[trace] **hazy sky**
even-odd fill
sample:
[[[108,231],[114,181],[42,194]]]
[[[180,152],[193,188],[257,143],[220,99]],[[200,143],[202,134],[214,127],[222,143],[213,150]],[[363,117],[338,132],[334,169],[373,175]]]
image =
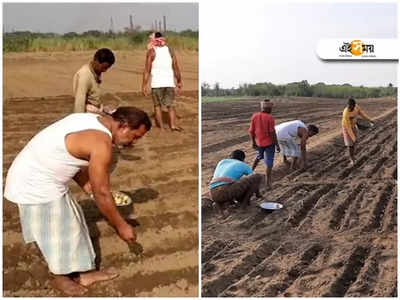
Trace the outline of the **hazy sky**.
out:
[[[323,62],[316,56],[317,41],[326,38],[341,38],[345,39],[364,38],[397,38],[397,5],[390,3],[375,4],[371,3],[293,3],[279,4],[244,1],[237,2],[213,1],[212,3],[202,2],[200,8],[201,21],[200,26],[200,45],[201,81],[211,83],[219,82],[223,88],[237,87],[241,83],[271,82],[275,84],[279,84],[303,80],[307,80],[311,83],[323,82],[328,83],[349,83],[354,85],[375,86],[386,85],[390,82],[397,85],[397,62]]]
[[[5,31],[20,30],[28,30],[38,32],[49,32],[64,33],[74,31],[78,33],[94,29],[95,30],[109,31],[111,24],[111,18],[112,16],[114,30],[121,30],[125,27],[129,27],[129,15],[133,15],[133,20],[134,26],[141,25],[143,29],[150,30],[156,19],[162,22],[163,16],[166,16],[167,29],[170,29],[179,31],[187,29],[197,30],[199,21],[198,10],[198,4],[190,3],[5,3],[3,7],[3,22]]]

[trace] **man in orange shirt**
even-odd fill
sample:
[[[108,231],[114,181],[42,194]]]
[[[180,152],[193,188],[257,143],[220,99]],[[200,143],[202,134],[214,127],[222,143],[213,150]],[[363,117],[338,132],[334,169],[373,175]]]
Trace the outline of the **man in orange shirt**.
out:
[[[271,113],[273,104],[268,98],[260,103],[261,107],[261,112],[254,113],[251,118],[251,122],[249,130],[249,134],[251,138],[253,148],[257,150],[258,152],[257,156],[253,164],[252,169],[255,170],[260,160],[263,159],[267,168],[266,173],[267,188],[270,189],[272,188],[272,178],[271,178],[275,152],[275,147],[277,152],[280,152],[280,148],[278,143],[276,134],[275,129],[275,121]]]

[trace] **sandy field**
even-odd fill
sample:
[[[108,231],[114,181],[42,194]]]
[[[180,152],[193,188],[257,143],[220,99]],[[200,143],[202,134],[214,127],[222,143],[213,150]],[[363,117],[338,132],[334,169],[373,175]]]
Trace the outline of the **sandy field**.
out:
[[[100,214],[94,202],[85,195],[76,184],[71,183],[71,189],[83,208],[97,256],[97,262],[100,268],[115,267],[121,275],[113,281],[95,284],[85,296],[115,297],[120,296],[173,296],[194,297],[198,295],[198,107],[197,75],[198,71],[197,53],[178,53],[184,80],[184,92],[177,100],[177,110],[179,125],[185,129],[182,133],[166,131],[162,136],[157,129],[153,129],[132,149],[122,151],[117,167],[111,177],[112,189],[128,192],[134,200],[133,209],[121,211],[137,229],[138,242],[144,249],[143,256],[137,256],[129,251],[127,244],[119,238],[115,231]],[[4,55],[3,158],[3,183],[11,162],[33,135],[46,126],[72,112],[73,108],[72,85],[72,76],[81,65],[90,60],[93,53],[10,54]],[[64,296],[49,285],[50,279],[47,266],[35,244],[25,244],[22,237],[17,206],[6,200],[3,203],[3,296]],[[106,103],[137,106],[152,115],[152,100],[138,93],[141,85],[141,74],[144,64],[145,52],[116,52],[117,62],[103,77]]]
[[[365,111],[376,120],[376,127],[360,131],[358,154],[358,159],[354,167],[350,167],[340,130],[341,115],[347,100],[297,98],[276,100],[273,112],[277,124],[298,118],[307,123],[313,123],[320,127],[320,134],[309,140],[309,168],[304,172],[297,171],[289,172],[282,166],[282,157],[277,155],[273,176],[273,191],[262,190],[263,199],[252,198],[251,205],[245,210],[231,205],[226,208],[230,216],[221,220],[207,198],[207,185],[217,163],[235,149],[242,149],[247,153],[246,162],[251,165],[256,153],[252,148],[247,132],[252,113],[259,110],[258,101],[252,100],[202,104],[202,295],[208,297],[212,296],[271,297],[397,297],[397,115],[396,100],[392,98],[378,99],[363,99],[358,102]],[[269,213],[257,206],[266,200],[283,204],[283,209]],[[255,172],[264,173],[266,168],[261,161]]]

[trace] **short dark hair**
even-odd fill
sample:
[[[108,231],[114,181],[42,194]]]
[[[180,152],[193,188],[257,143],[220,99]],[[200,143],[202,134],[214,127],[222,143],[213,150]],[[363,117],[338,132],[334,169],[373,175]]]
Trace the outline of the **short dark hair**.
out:
[[[354,98],[350,98],[349,97],[348,102],[349,107],[351,104],[351,106],[355,106],[356,104],[356,102]]]
[[[245,157],[245,153],[241,150],[237,149],[238,150],[235,150],[231,153],[230,158],[235,159],[242,161],[244,161]]]
[[[120,107],[111,115],[114,120],[119,122],[122,123],[127,123],[130,128],[133,129],[137,129],[143,124],[144,124],[147,131],[151,130],[152,124],[149,117],[147,113],[142,110],[135,107],[129,106],[126,107]]]
[[[105,62],[109,63],[110,66],[114,64],[115,62],[115,57],[113,53],[110,49],[106,48],[102,48],[98,50],[97,50],[94,56],[94,60],[95,60],[100,63],[105,63]]]
[[[163,37],[162,33],[160,32],[155,32],[155,36],[154,34],[155,38]]]
[[[348,101],[348,106],[350,111],[354,111],[353,110],[356,105],[356,102],[354,98],[349,98]]]
[[[320,133],[319,132],[319,128],[315,125],[312,124],[308,125],[308,130],[311,131],[312,131],[316,134]]]

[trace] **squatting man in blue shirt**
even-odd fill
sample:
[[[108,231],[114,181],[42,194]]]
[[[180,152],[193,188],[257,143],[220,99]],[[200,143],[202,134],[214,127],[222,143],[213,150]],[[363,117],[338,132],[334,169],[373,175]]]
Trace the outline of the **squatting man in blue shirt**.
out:
[[[228,159],[224,159],[219,162],[214,172],[213,178],[209,185],[211,200],[216,206],[222,216],[225,217],[223,209],[223,204],[227,202],[232,202],[235,200],[241,203],[242,208],[244,208],[250,204],[250,198],[254,193],[258,199],[261,195],[259,190],[261,182],[264,180],[264,175],[253,173],[252,168],[244,162],[245,158],[245,153],[240,150],[234,150]]]

